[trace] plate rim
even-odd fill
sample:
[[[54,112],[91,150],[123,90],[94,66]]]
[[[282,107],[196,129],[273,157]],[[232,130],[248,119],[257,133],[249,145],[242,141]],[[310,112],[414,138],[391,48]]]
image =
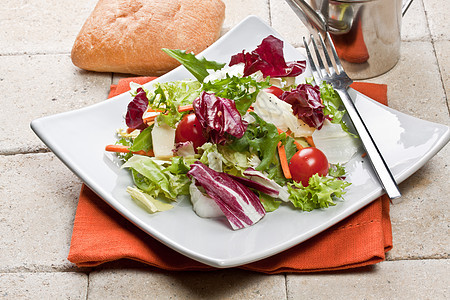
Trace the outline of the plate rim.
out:
[[[282,244],[273,246],[269,252],[267,249],[264,255],[260,254],[249,256],[245,259],[241,258],[231,258],[227,260],[209,257],[182,246],[170,243],[159,233],[152,230],[141,220],[132,215],[130,211],[118,201],[111,201],[108,194],[104,191],[102,187],[85,176],[85,172],[75,165],[71,164],[70,159],[60,148],[58,145],[42,132],[42,128],[46,121],[72,114],[75,112],[81,113],[85,110],[89,110],[106,105],[114,98],[121,97],[129,92],[125,92],[106,101],[102,101],[98,103],[74,110],[39,118],[31,121],[30,125],[32,129],[36,134],[64,164],[109,205],[128,220],[140,228],[145,232],[172,249],[184,255],[207,265],[219,268],[226,268],[239,266],[260,260],[274,255],[288,249],[296,244],[297,237],[290,240]],[[409,177],[421,167],[447,144],[450,138],[450,131],[448,126],[441,124],[419,119],[385,106],[353,90],[356,93],[384,108],[399,114],[426,122],[433,126],[438,126],[443,133],[435,144],[432,151],[427,152],[415,166],[396,176],[396,179],[399,183]],[[252,15],[247,17],[217,40],[212,46],[227,38],[249,22],[257,22],[276,33],[276,31],[260,18]],[[307,240],[337,223],[345,218],[335,216],[333,220],[323,225],[320,229],[303,236],[307,236],[300,243]],[[346,217],[352,214],[373,201],[382,194],[381,186],[372,193],[373,199],[365,203],[359,203],[356,210],[348,214]],[[169,72],[157,79],[161,81],[167,76],[170,76]],[[202,56],[209,48],[198,54]],[[172,70],[174,71],[184,67],[180,66]]]

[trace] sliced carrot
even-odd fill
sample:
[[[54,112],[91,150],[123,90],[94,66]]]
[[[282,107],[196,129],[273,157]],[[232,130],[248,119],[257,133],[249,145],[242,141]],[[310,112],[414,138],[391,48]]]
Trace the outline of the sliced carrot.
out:
[[[122,153],[129,153],[130,151],[128,146],[120,145],[108,145],[105,147],[105,151],[111,152]],[[135,154],[150,156],[154,156],[153,150],[146,151],[142,150],[133,152]]]
[[[156,114],[143,118],[143,120],[146,124],[147,123],[154,121],[157,116],[163,111],[161,110],[155,110],[150,108],[146,111],[149,112],[153,112]],[[187,104],[189,105],[179,106],[178,109],[179,112],[183,112],[193,110],[193,105],[191,104]]]
[[[193,110],[193,105],[191,104],[187,104],[189,105],[180,106],[178,107],[178,111],[181,112]]]
[[[316,147],[315,146],[312,136],[308,136],[306,137],[305,138],[306,142],[312,147]]]
[[[289,129],[285,132],[286,134],[286,135],[290,136],[292,133],[293,132]],[[282,129],[278,128],[277,129],[279,134],[284,133],[284,131]]]
[[[127,146],[121,145],[108,145],[105,147],[105,151],[111,152],[128,153],[129,151]]]
[[[287,159],[284,145],[280,142],[278,144],[278,152],[283,173],[285,177],[285,178],[290,179],[292,178],[289,167],[288,161]]]
[[[154,121],[159,114],[157,114],[143,118],[144,123],[148,123],[147,124]]]
[[[165,110],[160,110],[156,109],[156,110],[152,108],[148,108],[147,111],[148,112],[162,112]]]
[[[294,143],[298,151],[299,150],[300,150],[304,148],[301,144],[294,140]],[[279,134],[282,134],[284,131],[279,128],[277,128]],[[286,134],[289,135],[292,133],[290,129],[289,128],[287,132],[286,130]]]
[[[362,154],[361,157],[363,158],[367,156],[367,153],[366,152]]]
[[[295,147],[296,145],[297,150],[300,150],[304,148],[299,142],[295,141],[294,140]]]

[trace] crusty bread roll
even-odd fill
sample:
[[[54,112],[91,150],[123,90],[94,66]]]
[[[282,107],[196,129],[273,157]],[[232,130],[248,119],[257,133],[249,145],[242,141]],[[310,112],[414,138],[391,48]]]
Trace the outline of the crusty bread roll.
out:
[[[100,0],[84,24],[74,43],[71,55],[73,64],[80,68],[93,71],[126,73],[140,75],[162,75],[180,64],[161,50],[161,48],[180,49],[197,54],[209,46],[219,37],[225,14],[225,4],[220,0]]]

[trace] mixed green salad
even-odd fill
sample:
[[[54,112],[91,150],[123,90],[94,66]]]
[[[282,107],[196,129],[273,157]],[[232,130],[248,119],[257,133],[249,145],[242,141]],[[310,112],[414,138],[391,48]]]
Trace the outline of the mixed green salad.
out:
[[[163,49],[167,54],[181,62],[195,78],[177,81],[155,83],[148,89],[141,85],[131,84],[132,101],[128,105],[125,117],[126,127],[117,130],[117,144],[105,146],[107,151],[116,152],[124,162],[122,167],[130,170],[134,185],[126,188],[131,197],[151,214],[173,208],[173,202],[182,197],[190,197],[195,213],[201,217],[212,218],[225,216],[233,229],[245,228],[254,224],[281,205],[288,205],[295,209],[306,211],[332,206],[341,198],[350,183],[346,182],[344,166],[357,151],[358,145],[356,137],[349,132],[343,118],[345,111],[342,107],[340,98],[330,85],[322,82],[319,87],[307,79],[300,83],[295,82],[306,70],[306,61],[285,61],[282,41],[270,34],[252,52],[243,51],[232,56],[228,64],[207,60],[181,50]]]

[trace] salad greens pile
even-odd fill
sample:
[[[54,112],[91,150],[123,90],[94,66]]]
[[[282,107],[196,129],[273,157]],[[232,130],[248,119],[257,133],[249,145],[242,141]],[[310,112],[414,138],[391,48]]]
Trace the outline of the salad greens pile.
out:
[[[195,56],[182,50],[163,49],[166,53],[180,62],[196,79],[154,83],[150,89],[135,84],[131,84],[133,100],[128,105],[125,120],[127,128],[118,130],[118,143],[126,153],[117,153],[124,162],[122,168],[129,168],[135,186],[127,189],[132,198],[151,214],[173,208],[172,202],[183,196],[190,196],[194,211],[201,217],[225,216],[234,230],[247,227],[259,221],[268,212],[274,211],[283,203],[291,203],[291,208],[306,211],[335,205],[350,184],[345,181],[344,159],[338,163],[325,160],[325,171],[315,171],[304,180],[297,176],[310,166],[314,171],[314,162],[306,160],[306,167],[297,162],[303,149],[310,148],[320,152],[311,137],[312,133],[323,130],[326,134],[321,136],[321,143],[328,144],[328,130],[334,124],[340,124],[339,137],[353,139],[342,119],[345,113],[338,95],[326,82],[317,87],[310,82],[295,84],[295,78],[303,73],[306,67],[306,61],[286,62],[283,55],[283,41],[268,35],[254,51],[238,53],[232,57],[228,65]]]

